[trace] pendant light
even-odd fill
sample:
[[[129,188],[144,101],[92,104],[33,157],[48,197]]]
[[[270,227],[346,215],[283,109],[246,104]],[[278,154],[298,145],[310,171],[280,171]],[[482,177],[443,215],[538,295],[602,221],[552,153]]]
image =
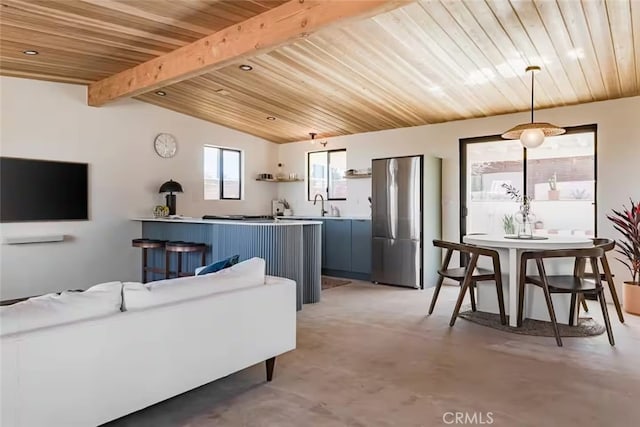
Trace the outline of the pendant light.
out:
[[[315,144],[318,143],[324,147],[326,147],[327,143],[327,141],[323,141],[325,142],[315,140],[315,138],[317,135],[317,133],[311,132],[309,134],[311,138],[311,144]]]
[[[540,71],[540,66],[530,66],[526,68],[526,72],[531,72],[531,123],[517,125],[503,134],[501,138],[508,139],[520,139],[522,145],[526,148],[534,148],[538,147],[543,143],[546,136],[556,136],[566,133],[565,129],[559,127],[549,123],[543,122],[534,122],[534,75],[536,71]]]

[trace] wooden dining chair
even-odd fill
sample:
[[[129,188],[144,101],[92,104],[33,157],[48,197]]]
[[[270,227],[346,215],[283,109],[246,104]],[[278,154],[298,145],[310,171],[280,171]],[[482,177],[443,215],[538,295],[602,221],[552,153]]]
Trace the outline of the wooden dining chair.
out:
[[[603,257],[600,260],[602,267],[602,272],[600,275],[601,281],[606,281],[620,322],[624,324],[624,319],[622,309],[613,279],[614,276],[611,271],[607,258],[606,253],[614,249],[615,247],[615,240],[604,238],[595,238],[591,240],[594,242],[594,246],[602,248],[605,252]],[[588,277],[592,277],[594,273],[585,273],[587,258],[577,258],[574,263],[574,275]],[[580,302],[584,310],[589,311],[583,294],[580,297]]]
[[[460,290],[453,314],[450,321],[450,326],[454,326],[456,318],[457,318],[465,295],[468,289],[470,296],[472,311],[476,311],[475,289],[477,281],[495,281],[496,285],[501,324],[506,324],[506,320],[499,255],[496,251],[471,245],[449,242],[438,240],[433,240],[433,245],[446,250],[444,260],[441,267],[438,271],[439,279],[436,285],[429,309],[429,314],[432,314],[441,288],[445,278],[451,279],[460,283]],[[453,268],[448,267],[454,252],[459,252],[461,257],[466,256],[471,257],[467,267]],[[480,256],[486,256],[492,258],[493,266],[493,271],[477,267],[477,263]]]
[[[596,246],[592,248],[567,250],[563,249],[539,251],[526,251],[521,254],[520,275],[519,281],[517,325],[522,326],[524,303],[525,284],[531,284],[542,288],[556,339],[557,345],[563,346],[559,332],[551,295],[555,293],[571,293],[571,304],[569,316],[571,323],[575,315],[576,299],[578,295],[595,295],[600,303],[610,344],[615,345],[604,294],[601,277],[598,266],[598,260],[604,256],[604,249]],[[570,275],[547,276],[543,260],[552,258],[566,258],[589,259],[593,274],[590,278],[576,274]],[[535,260],[538,274],[535,276],[526,274],[527,265],[529,260]]]

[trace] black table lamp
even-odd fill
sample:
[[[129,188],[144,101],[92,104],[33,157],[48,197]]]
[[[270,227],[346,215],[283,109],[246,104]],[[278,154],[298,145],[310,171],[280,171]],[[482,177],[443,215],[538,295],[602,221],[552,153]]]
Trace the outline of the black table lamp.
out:
[[[166,196],[166,204],[169,210],[169,215],[176,215],[176,197],[174,192],[184,192],[180,183],[170,180],[161,185],[158,193],[168,193]]]

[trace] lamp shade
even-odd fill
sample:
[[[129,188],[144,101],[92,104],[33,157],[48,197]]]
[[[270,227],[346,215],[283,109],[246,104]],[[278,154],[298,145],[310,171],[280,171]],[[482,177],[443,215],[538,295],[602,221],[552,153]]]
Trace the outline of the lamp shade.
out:
[[[159,188],[159,193],[168,193],[179,192],[183,192],[183,189],[180,183],[170,180],[161,185],[160,190]]]
[[[552,124],[544,122],[531,122],[533,123],[520,124],[502,134],[502,138],[507,139],[519,139],[524,131],[528,130],[539,129],[543,133],[545,137],[554,136],[564,134],[566,130]]]

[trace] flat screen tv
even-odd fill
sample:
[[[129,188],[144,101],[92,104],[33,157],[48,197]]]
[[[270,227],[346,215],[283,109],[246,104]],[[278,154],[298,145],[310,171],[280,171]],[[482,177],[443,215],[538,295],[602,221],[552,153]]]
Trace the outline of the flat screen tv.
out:
[[[0,222],[47,221],[74,220],[88,220],[88,164],[5,157],[0,157]]]

